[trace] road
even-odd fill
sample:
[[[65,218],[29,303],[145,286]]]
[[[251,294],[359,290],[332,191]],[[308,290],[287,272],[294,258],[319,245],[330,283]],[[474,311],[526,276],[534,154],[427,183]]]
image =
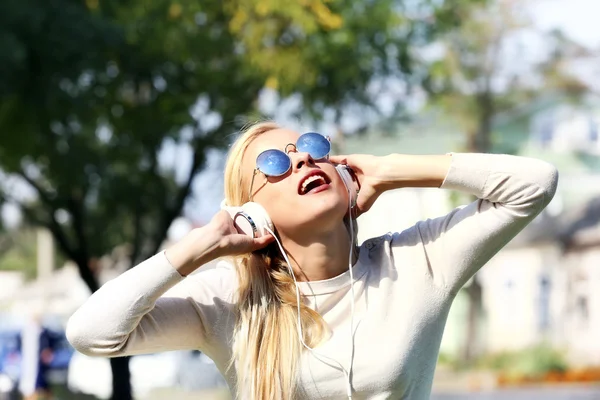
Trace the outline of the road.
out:
[[[447,394],[433,394],[430,400],[600,400],[600,385],[584,387],[555,387],[528,389],[520,389],[473,393]],[[183,400],[230,400],[227,390],[202,391],[194,392],[182,392],[172,389],[170,390],[163,390],[156,392],[151,396],[144,398],[144,400],[170,400],[174,399]]]
[[[529,389],[519,389],[477,393],[461,394],[436,394],[432,395],[431,400],[600,400],[600,386],[590,386],[588,387],[553,387]]]

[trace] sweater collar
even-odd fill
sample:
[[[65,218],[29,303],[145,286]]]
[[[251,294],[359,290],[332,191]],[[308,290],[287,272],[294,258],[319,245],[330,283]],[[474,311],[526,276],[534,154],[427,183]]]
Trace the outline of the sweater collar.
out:
[[[337,276],[325,280],[302,282],[298,282],[298,288],[303,295],[310,296],[327,294],[336,292],[350,286],[350,270],[348,270]],[[352,270],[354,281],[355,282],[359,280],[364,276],[368,269],[368,263],[364,256],[361,245],[359,256],[357,262],[352,266]]]

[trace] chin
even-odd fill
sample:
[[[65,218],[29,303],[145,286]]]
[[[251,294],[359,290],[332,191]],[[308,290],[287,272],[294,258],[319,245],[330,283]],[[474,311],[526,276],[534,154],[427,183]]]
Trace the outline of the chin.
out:
[[[306,208],[305,221],[302,225],[310,225],[318,230],[325,229],[332,229],[341,221],[348,212],[348,205],[347,200],[338,196],[322,196],[324,197],[317,200],[319,201],[311,201],[310,205],[306,204],[303,206]],[[301,206],[299,209],[303,209]]]
[[[308,233],[324,232],[335,229],[344,218],[348,212],[348,200],[344,195],[333,190],[326,193],[320,193],[312,195],[306,195],[292,199],[285,208],[278,208],[273,211],[272,217],[275,225],[279,231],[296,232],[302,231]]]

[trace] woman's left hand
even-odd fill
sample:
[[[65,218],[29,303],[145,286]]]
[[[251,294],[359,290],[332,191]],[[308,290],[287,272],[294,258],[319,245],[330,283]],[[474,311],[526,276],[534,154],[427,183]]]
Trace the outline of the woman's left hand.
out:
[[[356,206],[354,210],[354,218],[368,211],[379,196],[385,191],[384,186],[384,177],[380,176],[380,167],[382,163],[382,157],[363,154],[353,154],[351,155],[330,155],[330,161],[335,164],[343,164],[349,166],[354,173],[355,177],[358,181],[359,191]]]
[[[409,187],[440,187],[449,171],[452,161],[452,154],[440,155],[415,155],[393,154],[381,157],[362,154],[344,155],[330,156],[330,161],[336,164],[344,164],[352,168],[356,176],[360,190],[355,211],[356,216],[368,211],[378,197],[387,190]]]

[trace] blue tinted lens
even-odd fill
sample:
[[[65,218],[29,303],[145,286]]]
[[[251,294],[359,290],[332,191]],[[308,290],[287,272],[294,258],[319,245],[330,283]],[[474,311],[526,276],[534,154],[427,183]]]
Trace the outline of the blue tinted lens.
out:
[[[318,133],[310,132],[301,135],[296,144],[297,151],[301,152],[305,152],[309,153],[312,158],[316,160],[322,159],[326,157],[329,153],[331,149],[330,142],[322,135]]]
[[[286,173],[290,169],[291,165],[291,161],[289,157],[283,152],[279,150],[274,149],[270,149],[262,152],[258,156],[256,162],[257,167],[260,171],[266,175],[271,176],[280,176]]]

